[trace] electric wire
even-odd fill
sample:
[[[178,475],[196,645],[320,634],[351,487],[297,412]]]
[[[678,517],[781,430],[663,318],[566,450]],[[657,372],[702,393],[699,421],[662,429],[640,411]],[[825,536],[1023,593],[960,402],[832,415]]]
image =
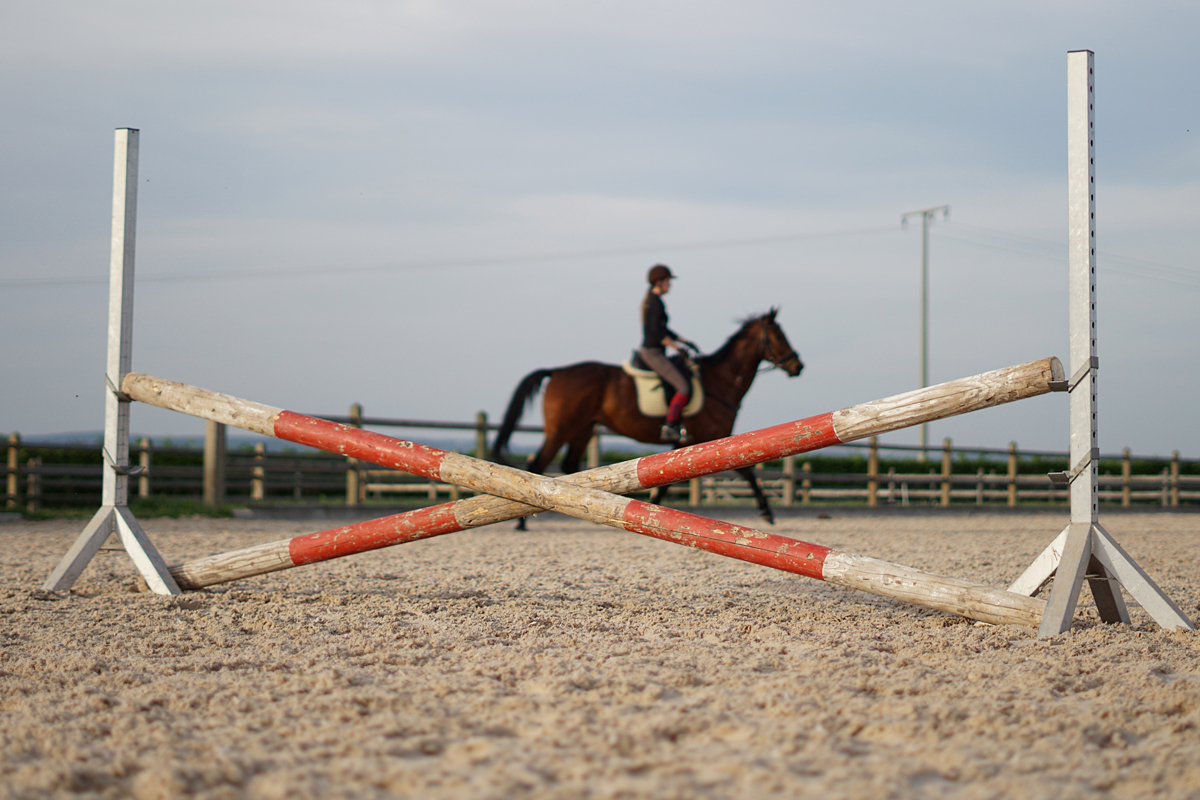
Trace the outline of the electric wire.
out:
[[[1045,260],[1065,262],[1067,255],[1067,245],[1065,241],[1055,241],[995,230],[980,226],[956,222],[930,230],[939,238],[990,249],[1014,253]],[[1111,253],[1101,249],[1096,253],[1097,268],[1103,272],[1113,273],[1131,277],[1154,280],[1192,288],[1200,288],[1200,269],[1175,266],[1138,258]]]
[[[138,282],[194,281],[305,277],[318,275],[384,272],[409,270],[481,267],[582,260],[620,256],[734,248],[794,242],[818,239],[894,232],[894,227],[886,226],[750,238],[671,244],[651,244],[592,250],[489,257],[470,257],[342,266],[324,265],[245,271],[218,271],[163,273],[148,272],[138,274]],[[105,274],[94,276],[68,276],[52,278],[23,278],[0,280],[1,287],[65,286],[108,283],[109,277]]]

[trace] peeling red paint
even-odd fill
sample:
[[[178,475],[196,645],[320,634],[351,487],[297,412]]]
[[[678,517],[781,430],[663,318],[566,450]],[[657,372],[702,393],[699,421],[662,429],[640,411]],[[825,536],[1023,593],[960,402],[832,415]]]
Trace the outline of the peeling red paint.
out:
[[[816,416],[642,458],[637,462],[637,476],[644,489],[738,468],[842,443],[834,429],[832,412]]]
[[[454,502],[297,537],[289,542],[289,555],[294,565],[299,566],[463,530],[454,513]]]
[[[626,507],[623,526],[628,530],[663,540],[695,547],[726,556],[822,580],[824,562],[831,549],[822,546],[721,522],[631,499]]]
[[[351,426],[336,423],[284,410],[280,412],[274,423],[274,435],[279,438],[372,463],[440,480],[440,468],[447,451],[397,439]]]

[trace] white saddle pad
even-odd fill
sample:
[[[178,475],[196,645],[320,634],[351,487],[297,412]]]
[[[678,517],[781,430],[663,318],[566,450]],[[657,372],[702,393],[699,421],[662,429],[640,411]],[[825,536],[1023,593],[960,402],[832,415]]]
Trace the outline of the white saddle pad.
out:
[[[643,370],[634,368],[630,360],[622,362],[622,369],[634,379],[637,390],[638,406],[641,413],[651,417],[665,417],[668,409],[664,396],[662,377],[652,370]],[[704,394],[700,379],[698,367],[693,366],[691,397],[683,412],[684,417],[694,416],[702,410],[704,403]]]

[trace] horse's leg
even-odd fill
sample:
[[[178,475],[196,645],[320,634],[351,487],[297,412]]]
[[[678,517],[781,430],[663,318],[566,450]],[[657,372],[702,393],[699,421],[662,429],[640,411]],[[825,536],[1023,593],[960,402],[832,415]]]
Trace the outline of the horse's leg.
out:
[[[562,462],[562,469],[565,475],[578,472],[589,443],[594,435],[594,425],[585,428],[570,441]]]
[[[757,502],[759,509],[761,519],[768,524],[774,525],[775,521],[774,515],[766,495],[763,491],[756,475],[753,467],[744,467],[736,470],[749,484]]]

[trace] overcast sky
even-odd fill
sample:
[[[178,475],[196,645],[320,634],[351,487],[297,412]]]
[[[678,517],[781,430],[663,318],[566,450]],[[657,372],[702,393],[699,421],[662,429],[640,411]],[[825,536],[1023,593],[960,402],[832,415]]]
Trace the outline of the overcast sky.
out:
[[[469,421],[481,409],[498,418],[519,378],[533,369],[592,359],[619,362],[640,339],[638,309],[648,266],[665,261],[680,277],[667,300],[674,329],[712,351],[734,332],[738,318],[779,305],[779,320],[808,366],[800,378],[762,373],[742,407],[741,432],[910,390],[918,385],[920,224],[901,229],[902,213],[949,203],[952,214],[931,229],[930,380],[938,382],[1051,355],[1066,358],[1066,52],[1095,51],[1101,450],[1200,457],[1200,428],[1193,422],[1200,361],[1200,46],[1200,5],[1193,2],[624,2],[54,2],[5,4],[0,13],[0,176],[0,429],[31,436],[101,430],[114,128],[140,128],[141,148],[133,369],[305,413],[339,415],[354,401],[376,416]],[[1054,395],[931,425],[931,441],[1062,450],[1068,446],[1066,397]],[[200,436],[201,420],[135,405],[132,428],[141,435]],[[912,431],[885,440],[915,443]]]

